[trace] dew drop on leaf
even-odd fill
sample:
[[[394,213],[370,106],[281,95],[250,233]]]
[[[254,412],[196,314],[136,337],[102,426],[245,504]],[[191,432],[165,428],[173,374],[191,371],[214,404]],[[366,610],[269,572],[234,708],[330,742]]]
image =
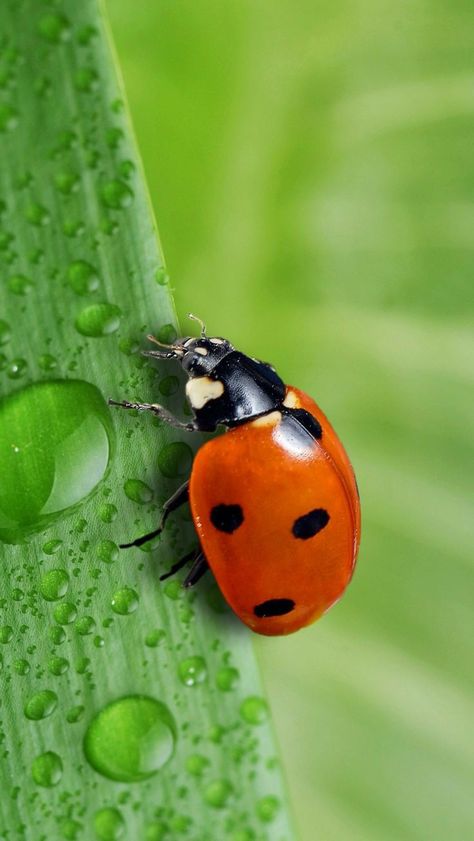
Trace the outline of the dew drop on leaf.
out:
[[[44,599],[48,601],[56,601],[62,598],[67,592],[69,584],[69,576],[65,569],[58,568],[50,570],[43,575],[40,582],[40,592]]]
[[[153,490],[145,483],[138,479],[128,479],[124,484],[124,492],[129,499],[139,504],[147,504],[153,499]]]
[[[118,306],[105,302],[101,302],[85,307],[77,316],[75,322],[75,326],[78,332],[84,336],[96,338],[104,337],[117,331],[120,325],[120,321],[122,316],[122,311]]]
[[[115,592],[112,598],[111,605],[114,612],[122,616],[129,615],[137,609],[139,602],[138,594],[131,588],[125,587]]]
[[[36,721],[44,719],[50,716],[55,710],[57,706],[58,700],[56,693],[50,690],[41,690],[33,695],[26,704],[24,709],[25,715],[28,719]]]
[[[179,678],[184,685],[188,687],[192,687],[202,683],[207,679],[207,667],[204,658],[197,656],[193,656],[182,660],[178,667],[178,674]]]
[[[61,781],[63,770],[63,765],[61,759],[58,754],[52,751],[48,751],[34,758],[32,765],[31,771],[34,782],[41,787],[51,788],[57,785]]]
[[[94,818],[94,827],[97,838],[101,841],[117,841],[124,836],[125,828],[125,822],[122,815],[118,809],[111,807],[105,807],[96,812]]]

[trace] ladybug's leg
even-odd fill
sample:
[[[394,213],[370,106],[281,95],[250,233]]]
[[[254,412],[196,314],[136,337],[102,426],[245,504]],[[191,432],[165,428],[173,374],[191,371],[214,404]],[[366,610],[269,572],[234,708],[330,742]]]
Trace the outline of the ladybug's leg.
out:
[[[171,513],[183,504],[188,501],[189,495],[188,491],[189,483],[187,479],[163,505],[161,521],[158,527],[154,530],[127,544],[120,544],[120,548],[129,548],[133,546],[140,546],[147,542],[154,537],[161,533],[168,517]]]
[[[183,429],[189,431],[199,431],[199,427],[195,421],[187,422],[183,422],[174,417],[170,412],[159,404],[155,404],[124,401],[117,401],[110,399],[108,401],[109,405],[117,406],[128,409],[135,409],[141,411],[146,410],[150,411],[156,416],[172,426],[179,429]]]
[[[194,549],[187,554],[173,565],[168,572],[161,575],[159,580],[165,580],[173,575],[181,569],[187,563],[191,560],[195,561],[201,553],[200,549]]]
[[[201,551],[195,559],[191,568],[183,583],[184,588],[189,588],[195,585],[207,571],[210,568],[203,553]]]

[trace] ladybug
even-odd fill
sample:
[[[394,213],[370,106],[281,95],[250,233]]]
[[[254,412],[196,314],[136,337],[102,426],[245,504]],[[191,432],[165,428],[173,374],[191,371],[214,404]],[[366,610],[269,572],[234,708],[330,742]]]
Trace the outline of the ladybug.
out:
[[[200,338],[185,337],[168,346],[151,336],[147,337],[163,349],[143,351],[148,357],[179,360],[188,377],[186,394],[193,411],[193,420],[183,423],[158,404],[108,401],[113,405],[131,409],[146,410],[178,429],[212,432],[220,425],[228,428],[225,434],[207,441],[197,452],[189,478],[164,505],[161,523],[156,530],[121,547],[139,546],[161,532],[170,513],[189,500],[194,525],[199,539],[199,548],[180,559],[162,579],[192,562],[183,586],[192,587],[210,567],[228,604],[245,624],[261,635],[281,635],[291,633],[315,621],[339,599],[352,577],[360,539],[360,505],[355,477],[346,451],[323,412],[307,394],[284,383],[272,366],[236,350],[227,339],[207,336],[203,322],[191,315],[201,326]]]

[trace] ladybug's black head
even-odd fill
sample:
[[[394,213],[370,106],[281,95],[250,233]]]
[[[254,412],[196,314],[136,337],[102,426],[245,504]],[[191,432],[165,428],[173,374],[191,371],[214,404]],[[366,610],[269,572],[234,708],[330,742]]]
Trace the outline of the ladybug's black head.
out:
[[[190,314],[192,320],[197,320],[201,325],[201,334],[200,338],[186,337],[179,338],[171,345],[164,345],[152,336],[147,337],[152,341],[166,349],[162,351],[144,351],[145,355],[154,357],[170,359],[178,359],[189,377],[197,377],[209,375],[227,354],[231,353],[234,349],[229,341],[220,337],[208,337],[205,332],[205,325],[198,319]]]

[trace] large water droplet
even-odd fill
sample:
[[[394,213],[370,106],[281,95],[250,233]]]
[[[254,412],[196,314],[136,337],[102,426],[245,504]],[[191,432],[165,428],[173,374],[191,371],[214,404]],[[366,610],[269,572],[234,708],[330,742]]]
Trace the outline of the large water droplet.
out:
[[[113,438],[113,430],[109,410],[102,396],[95,386],[82,381],[64,381],[58,380],[33,384],[0,401],[0,462],[2,466],[2,481],[0,485],[0,539],[9,542],[20,542],[24,535],[44,528],[61,513],[75,506],[90,494],[104,476],[108,464]]]
[[[115,332],[119,328],[122,312],[118,306],[106,302],[102,302],[85,307],[78,315],[75,322],[75,326],[79,333],[88,337],[103,337]]]
[[[48,601],[55,601],[60,599],[66,594],[69,584],[69,574],[63,569],[52,569],[42,576],[40,584],[40,590],[43,597]]]
[[[160,451],[158,457],[158,465],[161,472],[166,478],[171,478],[189,475],[193,458],[193,453],[189,445],[183,442],[174,442],[164,446]]]
[[[117,808],[107,807],[97,811],[94,817],[94,827],[97,837],[102,841],[116,841],[123,836],[125,829],[125,823],[123,817]]]
[[[55,752],[48,751],[36,757],[32,764],[31,771],[34,782],[38,785],[44,787],[49,788],[53,787],[59,783],[61,779],[63,771],[63,767],[61,759]]]
[[[57,706],[58,700],[56,693],[50,690],[41,690],[33,695],[26,704],[24,709],[25,715],[28,719],[36,721],[49,717],[53,713]]]
[[[124,587],[116,592],[113,596],[111,603],[112,608],[114,612],[120,615],[128,615],[132,613],[137,609],[139,602],[138,594],[132,588]]]
[[[173,752],[176,736],[176,728],[174,720],[168,708],[162,703],[151,697],[136,695],[121,698],[102,709],[92,720],[85,735],[84,746],[86,758],[95,770],[108,778],[124,782],[139,782],[155,774],[170,758]]]

